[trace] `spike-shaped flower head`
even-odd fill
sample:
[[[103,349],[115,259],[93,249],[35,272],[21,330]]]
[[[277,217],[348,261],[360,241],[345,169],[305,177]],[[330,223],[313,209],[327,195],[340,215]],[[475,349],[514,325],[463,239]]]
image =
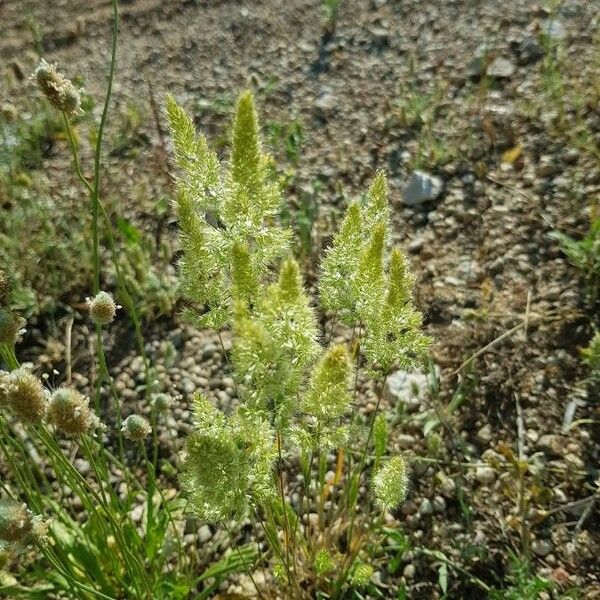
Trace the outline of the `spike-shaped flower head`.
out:
[[[69,435],[76,436],[90,431],[97,423],[97,417],[91,410],[89,406],[89,399],[73,388],[63,387],[54,391],[50,399],[48,407],[48,421],[53,424],[61,431]]]
[[[380,301],[375,303],[373,309],[365,313],[366,334],[363,341],[363,349],[366,355],[383,373],[387,373],[396,364],[408,370],[422,364],[432,339],[422,333],[423,318],[420,312],[415,308],[412,300],[414,280],[409,270],[407,261],[403,252],[399,249],[394,249],[391,254],[389,272],[385,285],[386,291],[382,293]]]
[[[261,150],[258,122],[252,94],[244,91],[237,102],[231,141],[232,147],[229,168],[222,176],[216,154],[209,150],[205,138],[196,133],[192,121],[170,96],[167,100],[167,112],[174,141],[176,162],[182,173],[178,178],[179,193],[177,203],[183,253],[181,264],[181,282],[183,292],[195,306],[186,313],[197,326],[219,329],[233,320],[235,304],[240,301],[247,303],[257,295],[259,286],[276,260],[285,254],[289,248],[290,232],[275,225],[281,204],[281,193],[278,185],[270,175],[269,159]]]
[[[195,398],[195,408],[196,431],[188,438],[182,468],[181,483],[189,498],[192,509],[202,519],[211,523],[218,523],[226,520],[242,518],[248,511],[253,502],[263,500],[272,494],[272,472],[275,456],[274,435],[267,421],[257,414],[240,408],[228,418],[218,410],[204,397],[198,394]]]
[[[58,72],[55,65],[51,65],[42,58],[33,74],[33,77],[43,93],[54,107],[63,112],[69,116],[75,116],[81,113],[81,90],[75,87],[71,81]]]
[[[287,427],[291,416],[298,410],[297,399],[301,382],[308,368],[319,354],[317,318],[304,290],[298,263],[289,257],[282,264],[278,281],[268,286],[257,297],[252,311],[246,303],[238,301],[235,306],[233,361],[242,387],[242,399],[255,410],[265,411],[272,423],[279,429]]]
[[[18,418],[23,422],[29,424],[39,423],[45,416],[48,402],[47,393],[40,380],[25,368],[22,367],[11,372],[6,383],[6,402]]]
[[[139,442],[143,441],[152,433],[152,428],[147,419],[140,415],[136,414],[132,414],[123,421],[121,430],[126,438]]]
[[[394,509],[401,505],[405,500],[408,492],[409,480],[409,467],[405,458],[400,455],[396,455],[385,462],[375,475],[372,484],[375,497],[379,505],[385,509]]]
[[[32,515],[25,505],[9,499],[0,499],[0,539],[10,543],[22,542],[31,532],[33,525]]]
[[[332,246],[327,250],[321,266],[320,293],[324,307],[334,310],[345,323],[352,325],[365,320],[364,310],[370,310],[377,304],[378,296],[382,294],[384,254],[389,218],[389,210],[387,202],[387,185],[384,173],[380,171],[375,178],[364,201],[350,203],[339,232],[334,235]]]
[[[353,369],[348,351],[344,344],[339,344],[330,347],[315,366],[311,378],[308,390],[302,402],[302,410],[307,418],[302,429],[297,432],[299,443],[306,447],[317,447],[324,449],[341,446],[346,440],[348,433],[347,427],[339,425],[340,418],[349,413],[352,406],[352,399],[350,388]]]
[[[93,322],[101,326],[107,325],[113,321],[116,315],[116,311],[117,307],[111,294],[100,290],[93,299],[88,299],[88,306],[91,319],[92,318]]]

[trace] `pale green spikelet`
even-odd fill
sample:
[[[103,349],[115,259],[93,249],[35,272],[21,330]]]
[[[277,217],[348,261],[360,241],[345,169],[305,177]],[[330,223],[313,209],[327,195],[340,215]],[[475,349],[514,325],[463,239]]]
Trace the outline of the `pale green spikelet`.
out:
[[[255,270],[251,260],[251,255],[246,245],[241,242],[236,242],[231,249],[231,261],[232,293],[234,298],[247,302],[256,296],[257,292],[258,282]]]
[[[231,322],[235,303],[240,300],[245,301],[256,295],[258,287],[263,284],[276,260],[288,252],[292,232],[275,225],[281,205],[281,193],[279,187],[270,174],[268,157],[261,152],[258,122],[251,92],[244,92],[237,103],[233,129],[230,168],[221,176],[221,168],[214,153],[209,150],[205,139],[196,134],[191,120],[172,98],[167,98],[167,112],[174,141],[176,159],[179,169],[177,210],[181,231],[180,237],[183,253],[181,264],[181,286],[183,294],[195,304],[186,314],[198,326],[219,329]]]
[[[401,250],[395,249],[391,256],[389,273],[385,287],[386,291],[380,294],[369,311],[364,311],[366,331],[362,346],[366,356],[381,372],[386,373],[395,365],[408,369],[420,365],[425,358],[431,341],[422,331],[422,315],[414,306],[412,300],[414,280],[410,273],[406,259]]]
[[[383,171],[378,171],[369,190],[363,211],[364,225],[366,231],[368,231],[376,224],[383,224],[386,229],[388,226],[389,215],[388,192],[387,180]]]
[[[356,314],[361,322],[367,321],[372,313],[377,312],[382,297],[384,293],[384,248],[386,233],[385,223],[377,223],[373,228],[368,243],[360,255],[358,266],[354,281],[356,304]]]
[[[362,222],[360,204],[354,201],[348,208],[339,232],[334,235],[332,245],[326,250],[325,255],[321,263],[321,270],[319,282],[319,289],[321,302],[324,307],[336,312],[343,321],[352,324],[357,320],[356,311],[356,299],[353,287],[353,281],[357,267],[357,259],[362,243]]]
[[[344,344],[338,344],[329,348],[314,369],[308,391],[303,402],[303,411],[322,419],[335,419],[341,417],[350,410],[352,401],[350,391],[352,372],[352,366],[347,348]]]
[[[371,565],[361,562],[359,562],[354,568],[351,578],[351,583],[353,587],[358,588],[362,588],[368,585],[371,581],[374,571],[373,567]]]
[[[375,497],[380,507],[386,509],[394,509],[401,505],[405,500],[408,492],[409,480],[409,467],[405,457],[398,455],[387,460],[374,476],[372,484]]]
[[[112,295],[103,291],[99,291],[94,298],[88,300],[88,307],[91,319],[95,323],[101,326],[107,325],[113,321],[116,315],[116,305]]]
[[[319,354],[317,318],[304,291],[298,265],[294,259],[288,259],[283,262],[278,281],[268,286],[261,296],[257,294],[257,302],[252,312],[239,303],[235,312],[233,357],[237,372],[245,391],[241,397],[255,409],[267,411],[277,429],[287,426],[289,419],[297,409],[296,402],[299,392],[299,387],[306,370]]]
[[[389,275],[387,303],[392,307],[396,309],[402,309],[412,298],[414,283],[414,278],[409,269],[408,262],[403,252],[398,248],[394,248],[391,253],[389,269]]]
[[[123,421],[121,430],[125,437],[133,441],[140,442],[144,441],[152,432],[152,428],[149,422],[143,416],[136,414],[132,414]]]
[[[54,425],[61,431],[69,435],[76,436],[88,432],[94,428],[98,423],[97,417],[91,410],[89,406],[89,399],[85,397],[75,389],[62,387],[54,391],[50,399],[48,406],[48,421]]]
[[[26,369],[22,367],[15,370],[10,373],[6,387],[6,401],[9,406],[17,417],[23,422],[28,424],[32,424],[41,422],[45,416],[48,402],[47,393],[39,379]]]
[[[229,418],[212,406],[204,396],[196,395],[194,404],[195,411],[196,429],[188,438],[182,464],[181,483],[188,496],[192,511],[203,520],[210,523],[217,523],[231,519],[240,519],[246,514],[254,502],[270,497],[272,490],[272,471],[275,458],[274,435],[268,424],[260,415],[239,408]]]
[[[179,169],[177,180],[179,190],[191,199],[196,210],[211,211],[218,217],[221,197],[221,184],[218,159],[216,153],[210,150],[206,138],[202,135],[197,133],[192,120],[183,109],[177,103],[172,95],[166,94],[166,111],[173,140],[175,161]],[[183,228],[179,214],[180,224]]]
[[[289,257],[282,265],[278,282],[270,286],[260,301],[257,311],[257,318],[263,324],[278,347],[282,348],[297,376],[303,375],[305,369],[319,354],[317,317],[304,290],[298,262]]]
[[[0,499],[0,540],[11,543],[21,542],[30,534],[33,525],[32,514],[27,508],[25,504],[21,504],[9,499]]]
[[[366,311],[375,310],[384,289],[384,255],[387,238],[389,211],[387,195],[387,182],[383,173],[379,172],[375,178],[364,201],[350,203],[339,232],[334,237],[331,247],[327,249],[321,267],[321,275],[319,285],[321,300],[324,307],[334,311],[341,320],[351,326],[364,321],[367,317]]]
[[[314,368],[308,389],[302,403],[302,410],[305,416],[303,427],[298,429],[296,433],[298,443],[302,446],[322,449],[340,447],[346,443],[349,431],[347,427],[340,424],[340,419],[351,411],[352,405],[352,396],[350,392],[353,369],[348,351],[343,343],[329,348]]]
[[[251,318],[249,313],[241,304],[237,302],[234,319],[234,342],[232,350],[232,358],[239,384],[243,387],[245,401],[252,409],[275,413],[279,412],[285,393],[283,384],[287,381],[290,368],[289,361],[285,360],[282,348],[277,345],[262,322]]]
[[[244,91],[238,99],[233,129],[231,165],[231,177],[234,182],[248,191],[250,197],[258,191],[257,187],[261,185],[261,163],[262,159],[260,147],[258,120],[251,91]]]

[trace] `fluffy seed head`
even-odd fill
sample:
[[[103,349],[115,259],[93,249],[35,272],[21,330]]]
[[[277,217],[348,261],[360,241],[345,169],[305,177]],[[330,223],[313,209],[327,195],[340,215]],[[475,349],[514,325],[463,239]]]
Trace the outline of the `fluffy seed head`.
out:
[[[140,415],[133,414],[126,418],[122,426],[122,431],[125,436],[126,437],[134,441],[142,441],[153,431],[148,421]]]
[[[54,107],[70,116],[73,116],[81,113],[81,91],[73,85],[73,83],[58,72],[55,66],[48,63],[42,58],[40,62],[33,74],[33,77],[43,93]]]
[[[409,482],[409,468],[407,462],[404,457],[399,455],[393,457],[386,462],[376,474],[373,481],[373,488],[377,501],[382,508],[387,509],[392,509],[397,507],[405,501],[407,495]]]
[[[25,324],[25,320],[19,316],[14,314],[8,308],[0,308],[0,343],[4,343],[12,346],[16,341],[19,335],[19,332]]]
[[[41,421],[45,416],[47,405],[47,394],[40,380],[24,367],[11,372],[8,378],[6,388],[6,393],[7,403],[16,415],[25,423],[36,423]]]
[[[48,421],[53,424],[61,431],[69,435],[80,435],[90,430],[96,423],[96,417],[89,408],[89,400],[80,393],[74,389],[64,387],[56,390],[52,395],[49,402],[48,411]]]
[[[116,313],[116,305],[113,298],[108,292],[100,291],[93,299],[89,299],[88,304],[91,318],[96,323],[103,326],[108,324],[114,320]]]
[[[18,503],[8,499],[2,499],[0,502],[0,539],[12,543],[21,541],[31,532],[33,524],[31,512],[27,510],[26,505]]]

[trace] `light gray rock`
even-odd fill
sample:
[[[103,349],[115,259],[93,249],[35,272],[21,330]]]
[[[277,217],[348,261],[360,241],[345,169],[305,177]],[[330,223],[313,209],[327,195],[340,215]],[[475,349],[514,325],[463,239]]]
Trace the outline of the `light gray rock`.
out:
[[[477,468],[475,472],[475,476],[478,481],[483,484],[488,484],[494,481],[496,477],[496,473],[494,469],[490,467],[486,466],[482,466]]]
[[[326,119],[332,116],[338,108],[339,102],[338,98],[328,90],[322,92],[320,96],[314,101],[314,110],[316,115],[321,118]]]
[[[203,544],[204,543],[208,542],[212,537],[212,533],[210,527],[207,525],[203,525],[198,531],[198,541]]]
[[[515,65],[509,60],[502,57],[498,56],[488,65],[486,72],[489,77],[498,78],[496,79],[510,78],[514,74],[515,70]]]
[[[421,503],[419,510],[420,514],[423,516],[431,515],[433,513],[433,509],[431,501],[427,498],[424,498]]]
[[[565,455],[565,441],[562,436],[555,434],[545,434],[540,437],[537,444],[538,448],[548,455],[554,457],[559,457]]]
[[[406,565],[403,571],[403,575],[407,580],[411,580],[414,578],[416,571],[415,567],[412,563],[408,563],[410,564]]]
[[[489,444],[492,438],[491,431],[491,427],[489,424],[485,424],[477,433],[477,437],[480,442],[485,445]]]
[[[528,36],[523,39],[518,48],[519,56],[519,64],[524,65],[534,63],[543,57],[543,50],[534,36]]]
[[[428,388],[428,380],[427,375],[419,372],[411,372],[400,370],[388,376],[386,382],[384,390],[384,398],[391,406],[395,406],[401,401],[409,412],[416,410],[424,399]]]
[[[443,189],[443,182],[440,178],[421,171],[414,171],[403,193],[404,203],[408,206],[418,206],[426,202],[438,199],[442,193]]]
[[[553,549],[553,545],[549,540],[545,539],[537,539],[532,542],[531,547],[532,551],[538,556],[543,557],[547,556]]]

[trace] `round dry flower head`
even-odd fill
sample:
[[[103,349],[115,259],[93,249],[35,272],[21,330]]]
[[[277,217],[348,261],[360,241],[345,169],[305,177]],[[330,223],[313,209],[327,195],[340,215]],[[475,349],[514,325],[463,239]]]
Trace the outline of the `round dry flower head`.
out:
[[[144,417],[134,414],[127,417],[123,423],[122,428],[123,435],[128,438],[135,441],[142,441],[153,431],[148,421]]]
[[[31,537],[35,542],[40,543],[46,543],[48,540],[48,533],[51,522],[50,520],[44,520],[42,516],[38,515],[32,517]]]
[[[404,457],[397,455],[387,460],[376,474],[373,480],[373,490],[378,503],[383,509],[392,509],[396,508],[402,504],[406,498],[408,492],[409,478],[409,467]]]
[[[156,393],[153,397],[153,405],[155,410],[159,413],[164,413],[168,411],[172,403],[171,398],[168,394],[160,392],[162,393]]]
[[[74,116],[81,113],[81,90],[75,87],[71,81],[58,72],[55,65],[51,65],[42,58],[39,64],[33,73],[33,77],[43,93],[54,107],[70,116]]]
[[[33,526],[32,515],[25,505],[8,499],[2,499],[0,502],[0,539],[4,540],[11,543],[22,541],[31,531]]]
[[[15,314],[7,308],[0,308],[0,343],[11,345],[15,344],[19,336],[21,330],[25,324],[25,320],[21,317]]]
[[[75,436],[89,431],[95,426],[97,419],[90,409],[89,404],[89,400],[76,390],[72,388],[63,387],[56,390],[51,396],[48,407],[48,420],[64,433]]]
[[[96,324],[103,326],[108,324],[114,320],[117,307],[112,296],[108,292],[101,291],[93,298],[88,300],[89,311],[92,319]]]
[[[38,423],[44,418],[46,411],[48,399],[46,391],[40,380],[24,367],[11,372],[8,378],[7,387],[7,403],[18,418],[25,423]]]

